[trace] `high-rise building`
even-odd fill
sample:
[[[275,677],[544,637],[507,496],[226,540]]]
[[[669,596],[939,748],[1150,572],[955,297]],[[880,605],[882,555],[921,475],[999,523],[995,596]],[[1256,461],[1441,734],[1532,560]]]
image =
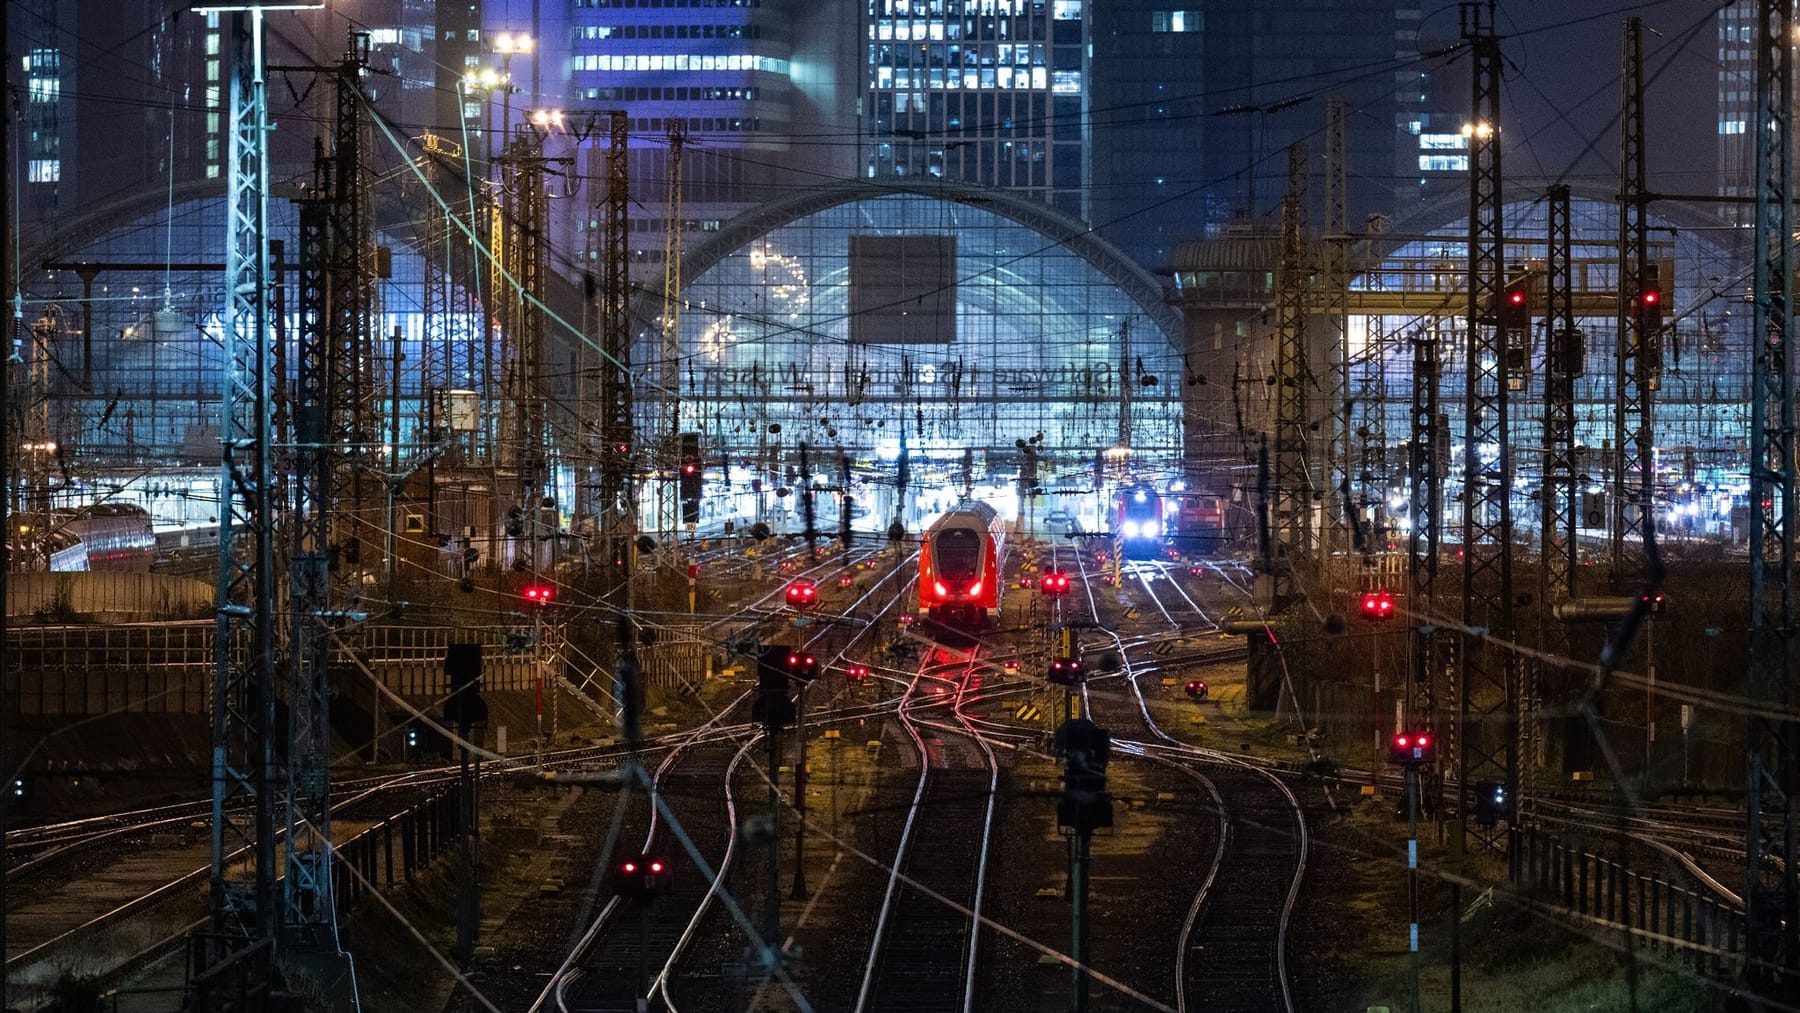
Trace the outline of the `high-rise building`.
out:
[[[537,106],[562,108],[576,131],[585,131],[588,114],[620,109],[629,113],[633,254],[640,263],[661,258],[669,129],[679,120],[686,138],[682,158],[684,231],[704,233],[756,203],[853,176],[856,135],[853,48],[857,10],[846,3],[813,4],[792,0],[563,0],[558,3],[488,4],[482,19],[490,42],[498,32],[538,31],[528,77],[514,72],[515,111]],[[603,179],[601,127],[594,136],[576,138],[579,172],[589,181]],[[573,248],[591,247],[572,232],[558,238]],[[583,216],[565,215],[580,232]]]
[[[1743,198],[1754,197],[1755,135],[1750,128],[1757,116],[1755,76],[1756,60],[1756,24],[1753,0],[1737,0],[1717,11],[1718,165],[1718,195]],[[1722,204],[1720,213],[1729,220],[1744,223],[1752,221],[1755,213],[1744,205]]]
[[[1328,96],[1344,99],[1349,225],[1355,230],[1369,212],[1398,212],[1443,189],[1442,180],[1461,177],[1460,137],[1437,108],[1429,67],[1418,55],[1419,8],[1415,0],[1279,0],[1170,9],[1166,0],[1122,0],[1089,6],[1093,57],[1088,70],[1092,131],[1092,222],[1149,267],[1165,266],[1174,243],[1223,232],[1236,217],[1267,217],[1279,206],[1287,175],[1286,147],[1297,140],[1310,146],[1315,167],[1322,166]]]
[[[911,0],[870,0],[867,30],[863,172],[869,178],[939,179],[1007,188],[1077,216],[1087,218],[1086,21],[1083,0],[970,0],[924,3]]]

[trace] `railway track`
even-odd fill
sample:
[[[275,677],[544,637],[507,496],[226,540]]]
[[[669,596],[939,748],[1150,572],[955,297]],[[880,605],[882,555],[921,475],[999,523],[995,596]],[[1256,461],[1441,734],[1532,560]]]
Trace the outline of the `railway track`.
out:
[[[719,895],[719,878],[728,872],[736,847],[736,806],[729,793],[720,793],[720,782],[727,783],[756,741],[748,738],[741,745],[728,741],[704,743],[669,756],[653,774],[660,802],[650,816],[649,834],[626,846],[601,855],[601,862],[615,864],[627,853],[652,855],[669,862],[674,870],[672,893],[651,902],[633,901],[615,895],[607,901],[531,1010],[553,1008],[564,1013],[597,1013],[638,1010],[669,990],[670,970],[678,962],[699,921]]]
[[[967,660],[919,673],[898,713],[918,755],[920,774],[890,867],[891,872],[876,926],[855,1008],[860,1011],[974,1010],[980,942],[980,918],[990,835],[995,813],[998,763],[991,749],[966,725],[925,721],[922,712],[948,701],[952,717],[975,661],[972,651]],[[948,682],[955,688],[943,701],[920,697],[919,687],[933,680]]]
[[[1271,771],[1225,753],[1187,744],[1166,733],[1156,722],[1139,681],[1146,666],[1134,663],[1127,642],[1108,632],[1123,665],[1117,677],[1091,678],[1081,693],[1090,714],[1112,730],[1115,756],[1140,757],[1153,762],[1174,764],[1187,771],[1210,797],[1218,815],[1217,841],[1176,938],[1171,960],[1175,1009],[1245,1010],[1296,1010],[1288,969],[1288,925],[1307,870],[1308,833],[1304,809],[1292,791]],[[1116,687],[1124,699],[1111,695]]]

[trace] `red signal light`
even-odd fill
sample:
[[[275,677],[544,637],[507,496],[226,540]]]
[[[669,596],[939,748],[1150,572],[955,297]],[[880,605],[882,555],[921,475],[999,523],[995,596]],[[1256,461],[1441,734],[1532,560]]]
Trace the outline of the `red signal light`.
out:
[[[1360,605],[1361,614],[1367,620],[1380,622],[1390,619],[1396,614],[1397,603],[1390,591],[1383,589],[1367,592],[1363,595]]]
[[[527,601],[540,606],[550,604],[554,598],[554,589],[547,585],[528,585],[522,589],[523,596]]]
[[[695,464],[690,462],[683,465],[683,470],[684,474],[691,475],[696,474],[698,470],[698,466]]]
[[[1411,767],[1435,762],[1432,736],[1425,732],[1403,733],[1394,734],[1391,740],[1389,755],[1389,763]]]
[[[1647,290],[1641,294],[1641,301],[1646,305],[1656,305],[1660,300],[1660,294],[1655,290]]]
[[[1515,290],[1510,292],[1508,297],[1511,304],[1515,306],[1523,305],[1526,300],[1526,294],[1521,291]]]

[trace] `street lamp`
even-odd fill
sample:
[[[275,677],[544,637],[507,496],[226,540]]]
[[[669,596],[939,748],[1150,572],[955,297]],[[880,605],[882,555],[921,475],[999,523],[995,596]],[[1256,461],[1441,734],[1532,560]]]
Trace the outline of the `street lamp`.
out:
[[[514,55],[530,55],[534,48],[534,39],[529,35],[522,33],[500,32],[492,39],[493,51],[502,57],[501,75],[504,83],[502,128],[503,142],[511,134],[510,111],[510,97],[514,90],[512,82],[511,62]]]

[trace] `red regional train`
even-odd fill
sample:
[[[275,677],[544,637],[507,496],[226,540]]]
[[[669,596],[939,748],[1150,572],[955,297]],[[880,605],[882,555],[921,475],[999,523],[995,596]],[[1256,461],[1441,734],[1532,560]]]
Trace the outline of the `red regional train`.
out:
[[[1183,552],[1192,555],[1214,550],[1226,540],[1225,512],[1226,502],[1224,497],[1210,494],[1181,493],[1178,498],[1178,512],[1173,537],[1174,546]]]
[[[1116,514],[1115,537],[1120,558],[1148,559],[1161,557],[1168,534],[1165,524],[1163,498],[1151,484],[1139,483],[1120,490],[1115,498]]]
[[[919,610],[937,622],[976,628],[999,619],[1006,551],[1004,522],[993,508],[982,502],[964,502],[939,517],[925,533],[920,553]]]

